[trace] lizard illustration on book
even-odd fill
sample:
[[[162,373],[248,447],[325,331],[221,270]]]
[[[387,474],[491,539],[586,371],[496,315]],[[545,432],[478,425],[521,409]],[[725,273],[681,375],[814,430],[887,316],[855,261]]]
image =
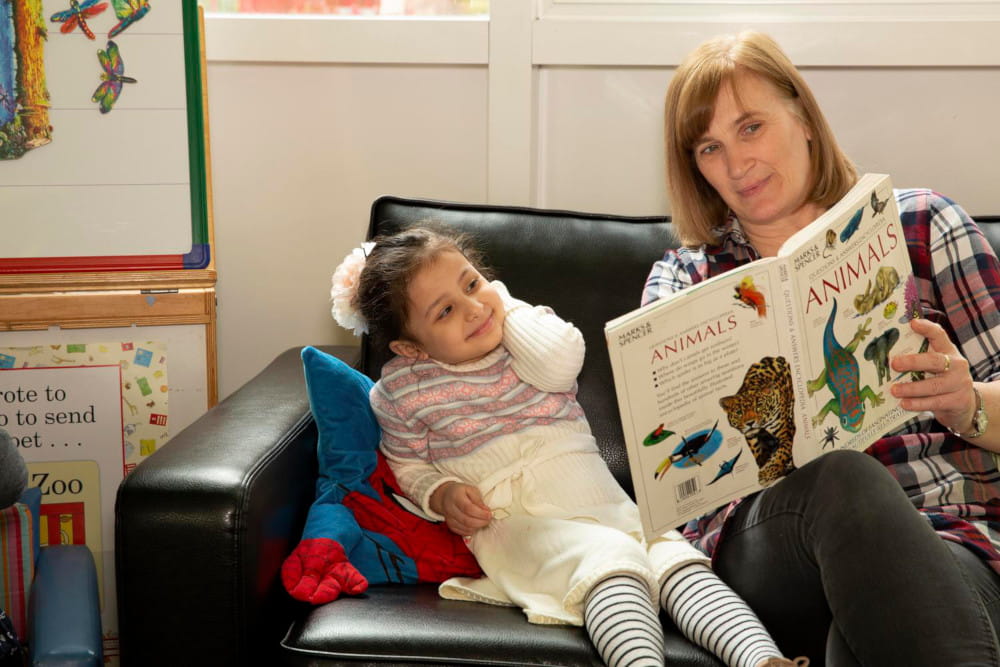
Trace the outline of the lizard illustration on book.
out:
[[[870,317],[861,325],[849,343],[843,347],[835,338],[834,327],[837,311],[837,302],[834,298],[832,310],[825,327],[822,346],[824,361],[824,369],[815,380],[807,382],[807,389],[810,397],[824,386],[828,386],[833,396],[812,419],[813,426],[819,426],[829,412],[835,412],[839,417],[842,428],[851,432],[858,432],[864,420],[865,400],[876,406],[884,402],[883,394],[874,392],[869,385],[860,386],[860,368],[854,353],[862,340],[872,332],[867,326],[872,322]]]

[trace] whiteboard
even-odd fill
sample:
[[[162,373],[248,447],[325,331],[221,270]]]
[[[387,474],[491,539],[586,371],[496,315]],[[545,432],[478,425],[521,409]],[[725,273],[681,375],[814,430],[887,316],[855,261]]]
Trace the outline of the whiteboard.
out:
[[[62,7],[48,3],[40,18],[45,22],[48,38],[32,48],[37,57],[44,51],[44,87],[49,106],[32,104],[27,94],[18,94],[16,112],[10,102],[0,106],[0,140],[14,141],[17,113],[46,113],[50,131],[22,153],[0,150],[0,206],[4,219],[20,221],[17,234],[5,235],[0,261],[0,273],[201,268],[208,266],[204,128],[196,0],[153,3],[143,17],[109,40],[109,31],[119,21],[112,6],[86,21],[95,38],[91,39],[78,27],[64,34],[52,15]],[[0,91],[22,89],[17,63],[28,47],[19,42],[9,3],[0,3]],[[111,54],[112,42],[120,57],[122,74],[136,81],[122,83],[113,105],[103,114],[94,98],[105,70],[98,53]]]

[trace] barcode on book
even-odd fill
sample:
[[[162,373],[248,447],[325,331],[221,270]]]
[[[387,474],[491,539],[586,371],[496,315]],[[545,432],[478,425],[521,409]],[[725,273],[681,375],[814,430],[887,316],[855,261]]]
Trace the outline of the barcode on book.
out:
[[[678,502],[682,501],[699,492],[700,491],[698,479],[697,477],[692,477],[676,485],[675,488],[676,499]]]

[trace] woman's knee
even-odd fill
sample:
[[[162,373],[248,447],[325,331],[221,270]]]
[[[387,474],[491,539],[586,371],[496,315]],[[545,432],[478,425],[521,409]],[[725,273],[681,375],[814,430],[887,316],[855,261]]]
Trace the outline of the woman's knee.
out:
[[[826,454],[811,462],[803,470],[814,466],[812,488],[817,492],[827,491],[853,497],[864,496],[876,493],[884,493],[899,494],[901,490],[898,484],[882,464],[872,457],[862,452],[850,450],[838,450]]]
[[[859,530],[866,521],[866,517],[878,523],[889,518],[894,520],[903,513],[916,515],[915,509],[898,483],[880,462],[864,453],[850,450],[839,450],[820,457],[803,468],[803,472],[810,466],[814,466],[808,484],[809,505],[825,518],[835,520],[849,520]]]

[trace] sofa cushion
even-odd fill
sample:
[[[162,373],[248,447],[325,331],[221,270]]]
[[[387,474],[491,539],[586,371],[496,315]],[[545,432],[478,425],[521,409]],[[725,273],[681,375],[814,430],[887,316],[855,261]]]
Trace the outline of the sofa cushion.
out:
[[[313,609],[293,623],[282,642],[286,651],[282,664],[307,666],[363,664],[386,665],[471,664],[520,666],[553,665],[599,667],[604,664],[582,627],[562,625],[538,625],[527,623],[522,611],[516,608],[441,599],[433,585],[419,584],[414,586],[377,586],[360,597],[347,598]],[[682,665],[686,667],[721,667],[722,663],[705,650],[688,642],[665,615],[661,615],[665,630],[665,653],[668,665]]]
[[[375,456],[380,438],[380,430],[369,403],[368,393],[373,384],[370,379],[336,358],[313,347],[304,347],[301,353],[309,402],[319,433],[317,447],[321,472],[348,488],[353,488],[373,472],[376,461]]]
[[[315,500],[309,511],[302,537],[304,552],[329,551],[330,540],[341,545],[350,563],[371,583],[414,583],[418,581],[440,582],[452,576],[478,576],[481,570],[462,540],[443,525],[429,520],[404,497],[392,473],[378,449],[380,430],[369,402],[370,379],[338,359],[312,347],[302,349],[303,368],[312,412],[317,423],[319,472]],[[293,575],[285,582],[291,592],[295,590],[301,579]],[[328,595],[309,600],[316,602],[327,601]]]
[[[359,598],[345,598],[315,609],[292,626],[282,643],[285,648],[304,659],[302,664],[316,664],[319,657],[380,664],[386,662],[397,664],[424,663],[436,664],[543,665],[602,665],[601,661],[582,628],[562,625],[530,625],[520,609],[439,598],[435,585],[421,584],[412,587],[376,586]]]

